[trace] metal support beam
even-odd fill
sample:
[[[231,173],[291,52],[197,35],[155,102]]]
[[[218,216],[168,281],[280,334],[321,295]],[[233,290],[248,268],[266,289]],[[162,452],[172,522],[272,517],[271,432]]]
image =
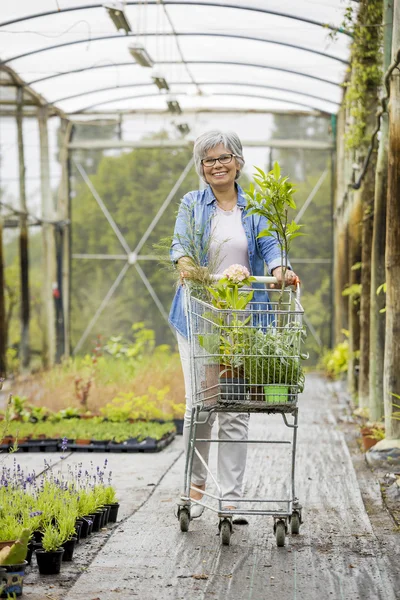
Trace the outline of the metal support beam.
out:
[[[71,311],[71,231],[70,208],[70,164],[68,147],[74,126],[67,119],[62,119],[61,124],[60,162],[61,166],[61,179],[57,204],[57,217],[64,220],[64,224],[61,230],[60,251],[61,254],[59,262],[58,273],[58,286],[60,294],[61,309],[57,322],[57,328],[59,332],[59,347],[57,350],[57,360],[62,356],[66,357],[70,356],[71,348],[71,337],[70,333]]]
[[[292,75],[300,76],[327,84],[333,86],[334,89],[341,88],[342,83],[333,81],[330,79],[322,78],[308,73],[267,64],[238,61],[220,60],[186,60],[186,64],[211,65],[234,66],[254,68],[285,73]],[[114,62],[107,64],[97,64],[90,66],[56,73],[30,81],[28,85],[33,85],[33,84],[68,75],[113,67],[128,66],[130,71],[136,68],[132,62]],[[176,60],[161,60],[156,63],[159,65],[175,65],[182,63]]]
[[[312,105],[313,104],[277,97],[272,97],[261,94],[238,93],[222,92],[213,93],[213,97],[218,97],[251,98],[272,101],[295,106],[299,106],[307,108],[311,111],[315,111],[320,114],[327,116],[333,114],[333,111],[324,110]],[[133,100],[157,97],[158,93],[153,93],[147,94],[130,95],[97,102],[70,113],[72,115],[79,113],[85,113],[85,111],[90,110],[96,107],[106,105],[125,100]],[[173,96],[181,96],[185,98],[186,94],[181,92],[175,92]]]
[[[43,254],[43,261],[42,265],[43,281],[42,291],[43,295],[43,360],[45,368],[54,366],[56,355],[56,320],[53,292],[57,286],[56,261],[56,251],[54,233],[54,226],[48,223],[44,222],[42,226]],[[44,221],[49,220],[54,220],[55,216],[50,183],[50,172],[49,149],[47,118],[48,118],[48,112],[46,107],[39,107],[38,112],[39,133],[40,145],[40,169],[41,185],[42,207],[42,217]]]
[[[135,148],[181,148],[186,145],[192,147],[194,140],[183,139],[182,140],[141,140],[137,141],[121,140],[93,140],[70,142],[68,146],[69,150],[117,149]],[[331,151],[334,147],[332,142],[315,141],[311,139],[271,139],[267,140],[242,140],[243,147],[252,147],[284,149],[302,149],[322,151]]]
[[[300,89],[296,89],[269,85],[265,85],[261,83],[257,83],[234,81],[213,81],[208,80],[204,81],[198,81],[196,85],[203,86],[229,86],[272,90],[289,93],[324,102],[340,107],[340,102],[336,102],[326,97],[319,96],[305,92]],[[88,90],[70,95],[53,99],[51,102],[55,104],[69,100],[97,93],[114,90],[117,89],[115,85]],[[154,82],[146,83],[130,83],[117,86],[118,89],[154,88]],[[193,85],[191,81],[168,81],[168,86],[184,86]]]
[[[305,212],[319,190],[322,184],[325,180],[329,172],[329,170],[327,167],[321,175],[319,179],[311,192],[301,208],[295,217],[295,222],[298,223],[302,218]]]
[[[5,283],[4,272],[3,249],[3,218],[0,212],[0,377],[5,378],[7,372],[6,355],[8,331],[7,330],[6,310],[5,301]]]
[[[165,200],[161,206],[137,245],[134,251],[135,257],[139,253],[151,233],[154,229],[162,215],[164,213],[185,179],[192,168],[195,160],[191,158]]]
[[[79,352],[96,322],[111,299],[114,293],[125,276],[127,271],[130,266],[129,262],[127,261],[120,272],[107,293],[88,325],[73,351],[73,355]]]
[[[202,32],[146,32],[145,36],[150,38],[155,37],[160,38],[173,36],[179,39],[179,37],[211,37],[224,38],[239,40],[253,41],[287,47],[297,51],[309,52],[316,55],[320,55],[330,60],[338,61],[343,64],[347,65],[348,61],[339,57],[307,47],[280,41],[279,39],[271,39],[232,33]],[[29,56],[54,50],[65,47],[102,41],[113,39],[121,40],[121,34],[114,34],[86,38],[47,46],[10,57],[6,61],[2,61],[4,65]],[[137,33],[132,33],[125,36],[135,38]],[[182,64],[186,63],[181,54]]]
[[[232,4],[226,3],[222,4],[206,0],[199,1],[187,0],[163,0],[166,6],[176,5],[181,6],[190,6],[221,7],[247,11],[272,15],[324,28],[337,32],[335,33],[352,37],[351,33],[342,27],[338,28],[325,22],[319,21],[303,16],[253,6]],[[103,8],[103,4],[88,4],[54,10],[38,13],[32,13],[16,19],[13,19],[0,23],[0,27],[18,23],[28,20],[80,10],[87,10],[99,8]],[[125,0],[125,5],[132,6],[139,5],[143,0]],[[146,5],[156,5],[160,3],[160,0],[146,0]]]
[[[0,64],[0,71],[6,72],[9,77],[11,77],[15,85],[22,89],[24,93],[29,94],[32,100],[32,103],[38,106],[43,106],[47,105],[47,103],[43,96],[30,87],[13,69],[7,66]],[[52,115],[55,114],[66,117],[62,110],[52,106],[50,110]],[[26,116],[23,113],[23,106],[19,106],[17,109],[17,113],[19,111],[22,116]],[[33,112],[28,115],[36,118],[36,113]],[[3,109],[2,111],[2,116],[5,116]],[[17,102],[18,104],[18,97]]]
[[[75,165],[99,206],[110,225],[123,248],[128,255],[132,252],[122,233],[117,225],[111,215],[97,191],[91,181],[85,170],[81,164],[74,160]]]
[[[21,329],[20,352],[19,352],[22,370],[26,370],[29,366],[30,360],[30,345],[29,332],[30,310],[29,279],[28,229],[27,224],[27,206],[26,197],[25,174],[26,173],[25,164],[23,133],[23,119],[22,115],[23,97],[23,88],[19,87],[17,91],[17,126],[18,148],[19,174],[20,213],[20,275],[21,297]]]

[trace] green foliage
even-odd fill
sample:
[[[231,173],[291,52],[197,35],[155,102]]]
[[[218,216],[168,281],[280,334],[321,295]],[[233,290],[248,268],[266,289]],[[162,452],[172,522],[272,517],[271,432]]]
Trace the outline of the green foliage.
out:
[[[353,285],[348,285],[342,292],[342,296],[346,297],[350,297],[354,304],[358,304],[360,300],[362,288],[362,284],[351,284]]]
[[[332,349],[326,350],[321,358],[321,363],[324,369],[326,376],[331,379],[337,379],[344,375],[348,371],[349,353],[349,344],[347,339],[338,344]]]
[[[289,182],[288,177],[281,176],[281,170],[279,165],[276,161],[272,170],[268,174],[256,166],[257,173],[254,176],[254,180],[258,187],[256,188],[253,183],[246,192],[247,198],[247,204],[246,208],[249,215],[254,214],[262,216],[267,219],[267,227],[259,235],[259,237],[271,236],[276,237],[281,250],[281,265],[287,270],[287,258],[293,240],[303,234],[299,231],[302,226],[298,224],[293,220],[288,222],[289,214],[289,209],[296,210],[296,205],[293,199],[293,195],[295,191],[293,184]],[[284,286],[284,279],[282,283],[282,289]]]
[[[350,30],[353,36],[353,40],[351,48],[351,70],[349,82],[345,84],[346,90],[345,100],[350,116],[350,122],[346,132],[346,144],[349,149],[358,148],[368,142],[367,122],[371,108],[371,100],[377,97],[377,91],[381,82],[383,57],[382,50],[382,30],[383,0],[361,0],[357,14],[349,5],[345,15],[346,25]]]
[[[133,393],[120,393],[109,403],[99,411],[103,416],[110,421],[115,422],[122,422],[131,419],[137,420],[138,419],[148,420],[155,419],[168,419],[168,415],[166,412],[166,397],[169,392],[169,386],[159,390],[152,385],[149,389],[149,393],[141,396],[137,396]]]
[[[65,437],[70,440],[81,439],[122,442],[134,437],[140,440],[149,437],[159,440],[169,433],[175,431],[175,425],[170,422],[165,423],[149,422],[104,421],[99,417],[91,419],[67,419],[61,423],[46,422],[30,423],[23,423],[11,422],[8,431],[10,435],[17,435],[21,438],[39,439],[41,435],[49,439],[60,439]],[[137,415],[144,414],[148,416],[149,412],[146,402],[142,402],[142,411],[130,412],[138,419]],[[112,416],[116,411],[112,405],[108,410]],[[119,410],[118,415],[121,419],[127,415]],[[156,413],[160,415],[167,416],[162,413]]]
[[[221,277],[218,282],[211,287],[207,288],[212,297],[212,303],[215,308],[222,309],[241,310],[245,309],[249,302],[252,300],[254,292],[252,291],[239,291],[243,286],[250,287],[252,281],[256,281],[254,277],[248,277],[238,282],[233,281],[227,277]]]
[[[277,331],[273,328],[268,328],[265,332],[251,328],[248,331],[248,339],[249,351],[245,352],[243,360],[244,371],[251,374],[251,384],[282,384],[297,387],[299,394],[304,388],[305,376],[296,351],[299,346],[297,336],[304,336],[304,329],[288,326]]]
[[[59,549],[65,541],[67,541],[64,531],[60,530],[57,526],[47,523],[43,529],[43,533],[42,544],[44,551],[49,552],[53,552]]]

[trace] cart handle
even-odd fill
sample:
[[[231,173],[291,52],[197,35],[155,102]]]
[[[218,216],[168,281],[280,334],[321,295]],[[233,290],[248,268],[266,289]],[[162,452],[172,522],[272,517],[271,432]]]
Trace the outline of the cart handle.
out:
[[[272,276],[252,276],[256,282],[267,284],[278,284],[277,278]],[[300,283],[298,283],[296,287],[296,301],[300,303],[301,294]],[[210,278],[216,281],[222,278],[224,276],[221,274],[212,274]],[[291,287],[293,286],[289,286],[287,287]]]

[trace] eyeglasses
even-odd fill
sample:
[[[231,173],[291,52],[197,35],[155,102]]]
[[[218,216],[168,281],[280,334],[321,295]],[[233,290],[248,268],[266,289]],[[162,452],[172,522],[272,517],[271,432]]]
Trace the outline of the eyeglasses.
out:
[[[223,154],[221,155],[217,158],[206,158],[201,160],[202,165],[205,167],[212,167],[216,164],[217,160],[221,165],[229,164],[236,155],[229,153],[231,154]]]

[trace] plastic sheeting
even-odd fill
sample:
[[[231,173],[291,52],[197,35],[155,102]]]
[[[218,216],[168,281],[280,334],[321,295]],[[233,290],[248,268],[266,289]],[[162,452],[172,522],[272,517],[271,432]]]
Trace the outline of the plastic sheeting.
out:
[[[102,4],[94,1],[62,0],[20,0],[13,3],[2,3],[0,10],[0,59],[11,67],[37,92],[66,112],[127,110],[144,108],[165,109],[169,93],[177,98],[182,108],[228,108],[317,111],[336,114],[342,95],[341,85],[346,70],[351,38],[345,31],[334,32],[334,28],[341,28],[345,4],[340,0],[279,0],[218,1],[203,0],[126,1],[124,10],[132,30],[127,36],[123,30],[118,31]],[[137,65],[128,50],[128,45],[133,42],[142,44],[154,61],[156,70],[168,81],[170,92],[160,92],[151,79],[155,70]]]

